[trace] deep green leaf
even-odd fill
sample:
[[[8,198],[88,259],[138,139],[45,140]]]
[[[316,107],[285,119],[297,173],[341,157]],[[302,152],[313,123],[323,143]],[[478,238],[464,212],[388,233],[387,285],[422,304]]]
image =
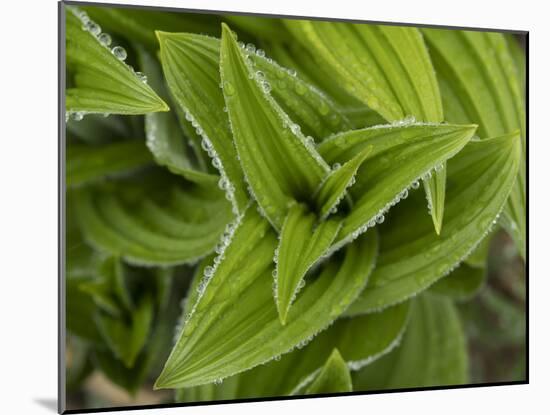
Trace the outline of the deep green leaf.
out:
[[[466,343],[459,316],[451,301],[426,294],[413,301],[410,321],[401,345],[392,352],[353,375],[354,390],[361,391],[388,389],[413,388],[434,386],[457,385],[468,383],[468,371]]]
[[[150,333],[153,316],[153,303],[150,297],[146,296],[131,314],[131,320],[129,325],[125,323],[122,319],[113,317],[105,314],[99,314],[96,320],[97,325],[107,344],[118,359],[122,361],[126,367],[133,367],[136,359],[146,342]]]
[[[67,146],[66,182],[67,186],[78,186],[86,183],[103,179],[106,177],[120,175],[137,168],[142,167],[152,162],[152,158],[144,143],[140,140],[125,140],[102,145],[97,145],[93,146],[82,144],[71,144]]]
[[[456,269],[430,287],[430,291],[434,293],[447,296],[455,300],[463,301],[469,299],[479,292],[486,280],[486,274],[487,272],[485,268],[472,267],[465,263],[463,263]]]
[[[66,327],[69,333],[91,342],[102,344],[102,339],[94,321],[94,315],[97,308],[95,302],[89,294],[80,289],[80,285],[84,280],[80,278],[67,278],[65,283],[66,303],[65,307],[66,313]]]
[[[216,187],[183,186],[170,175],[157,172],[130,180],[108,183],[104,186],[80,189],[76,195],[75,211],[86,240],[100,250],[122,257],[129,263],[151,265],[169,265],[193,262],[212,251],[231,216],[230,206]]]
[[[78,9],[73,7],[66,7],[66,57],[67,67],[70,72],[72,84],[66,89],[66,113],[77,113],[81,114],[92,113],[141,114],[159,111],[168,111],[168,105],[134,72],[132,68],[116,57],[110,48],[100,41],[100,34],[101,28]],[[114,49],[122,54],[123,49]]]
[[[331,393],[348,392],[352,391],[352,382],[350,372],[338,349],[334,349],[328,360],[304,392],[306,394],[316,394]]]
[[[384,214],[391,207],[407,196],[409,187],[418,187],[420,178],[431,174],[434,169],[439,169],[441,164],[461,150],[471,138],[476,127],[471,125],[419,124],[402,124],[395,126],[381,126],[341,133],[329,138],[320,144],[319,152],[329,164],[344,163],[368,147],[373,147],[356,174],[356,182],[349,190],[355,202],[351,212],[345,217],[343,227],[339,235],[336,247],[341,246],[369,228],[384,220]]]
[[[214,14],[185,13],[150,10],[143,10],[128,8],[116,8],[110,5],[108,7],[102,6],[88,6],[82,7],[91,17],[106,27],[109,31],[132,41],[137,41],[143,44],[151,51],[158,51],[158,42],[155,34],[156,30],[172,32],[192,32],[219,35],[220,31],[219,26],[220,18]]]
[[[265,215],[276,228],[280,229],[290,204],[296,201],[307,202],[329,169],[326,164],[317,154],[313,146],[300,131],[300,127],[292,122],[288,116],[269,94],[269,86],[263,78],[258,76],[257,72],[245,55],[228,27],[223,25],[222,32],[220,67],[223,90],[235,144],[243,170],[251,191]]]
[[[439,236],[430,231],[430,224],[423,211],[421,197],[414,197],[401,204],[381,231],[381,251],[369,285],[349,310],[362,310],[377,309],[396,303],[412,296],[421,291],[445,275],[466,258],[491,229],[503,207],[517,174],[521,151],[519,133],[491,139],[472,141],[455,157],[448,162],[447,225]]]
[[[294,303],[288,314],[285,327],[281,325],[272,295],[272,261],[277,242],[276,236],[268,222],[259,215],[254,207],[250,207],[234,226],[226,239],[230,243],[215,261],[213,267],[205,269],[205,277],[199,286],[200,294],[189,315],[177,342],[156,384],[156,388],[174,388],[194,386],[215,381],[238,373],[268,361],[281,354],[286,353],[302,342],[306,342],[338,317],[356,297],[366,283],[374,258],[364,252],[376,252],[372,247],[377,241],[375,233],[350,244],[341,258],[335,258],[326,263],[319,276],[303,290]]]
[[[314,227],[316,220],[315,215],[308,212],[307,208],[299,204],[295,204],[290,208],[287,216],[284,221],[279,239],[279,244],[275,256],[276,265],[274,278],[275,290],[275,299],[281,323],[285,325],[288,312],[296,296],[305,284],[305,274],[326,252],[333,242],[341,226],[341,222],[334,220],[323,221]]]

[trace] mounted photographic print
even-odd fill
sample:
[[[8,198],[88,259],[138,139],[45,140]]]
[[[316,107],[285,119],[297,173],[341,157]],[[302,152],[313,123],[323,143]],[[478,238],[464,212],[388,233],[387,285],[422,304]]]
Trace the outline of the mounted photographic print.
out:
[[[142,408],[358,394],[527,382],[526,318],[527,186],[526,64],[527,32],[452,28],[177,9],[60,2],[60,124],[62,237],[60,275],[60,411],[69,413],[118,408]]]

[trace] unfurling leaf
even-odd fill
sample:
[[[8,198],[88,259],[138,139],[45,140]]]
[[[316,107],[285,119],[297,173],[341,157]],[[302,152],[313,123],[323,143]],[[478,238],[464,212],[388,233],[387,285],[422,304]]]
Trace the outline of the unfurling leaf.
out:
[[[304,205],[296,204],[290,208],[282,227],[279,244],[275,256],[276,262],[275,289],[277,310],[282,324],[286,324],[286,317],[293,301],[298,292],[306,282],[304,278],[306,273],[326,252],[336,237],[341,225],[340,221],[334,220],[323,221],[314,227],[316,220],[315,215],[308,212]]]
[[[357,171],[363,162],[368,156],[372,150],[372,146],[367,146],[357,154],[357,155],[340,167],[329,173],[317,190],[315,195],[316,203],[321,219],[324,219],[331,214],[333,209],[337,209],[338,204],[344,197],[347,188],[354,184]]]

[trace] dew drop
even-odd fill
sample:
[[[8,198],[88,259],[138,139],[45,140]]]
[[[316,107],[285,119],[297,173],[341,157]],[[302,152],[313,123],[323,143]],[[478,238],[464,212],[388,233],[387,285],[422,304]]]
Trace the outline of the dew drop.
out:
[[[228,81],[225,81],[223,85],[223,87],[225,94],[229,96],[233,96],[235,93],[235,89],[233,85]]]
[[[246,51],[250,53],[254,53],[256,49],[256,48],[252,43],[248,43],[246,46]]]
[[[118,59],[123,61],[124,60],[127,58],[127,53],[125,49],[123,47],[119,46],[115,46],[112,50],[113,55]]]
[[[71,119],[74,121],[80,121],[82,120],[84,116],[83,112],[75,112],[71,113]]]
[[[413,188],[414,189],[418,189],[420,185],[419,181],[417,180],[415,181],[411,184],[412,189]]]
[[[289,72],[290,75],[294,77],[295,77],[297,73],[296,70],[292,69],[290,69]]]
[[[147,83],[147,75],[142,72],[137,72],[135,73],[142,82]]]
[[[438,172],[442,171],[444,167],[444,165],[443,164],[439,164],[435,166],[435,171]]]
[[[98,37],[99,42],[103,45],[106,46],[110,46],[112,40],[110,35],[106,33],[101,33]]]
[[[261,49],[259,49],[256,51],[256,55],[260,57],[265,57],[265,51]]]
[[[339,163],[334,163],[332,167],[333,170],[336,170],[340,168],[341,166],[341,164]]]
[[[91,20],[88,20],[85,24],[85,29],[95,36],[99,35],[101,32],[101,27],[97,24]]]
[[[291,132],[295,135],[299,134],[301,129],[300,130],[300,126],[297,124],[291,124],[290,127]]]
[[[329,113],[330,109],[327,103],[323,101],[322,101],[319,108],[319,113],[320,111],[321,115],[326,115]]]
[[[295,89],[296,93],[299,95],[303,95],[307,92],[307,88],[301,83],[297,83]]]
[[[383,214],[378,214],[380,215],[377,215],[375,219],[377,224],[382,224],[384,222],[385,218]]]
[[[261,83],[262,89],[265,93],[269,93],[271,90],[272,89],[270,83],[266,81],[264,81]]]

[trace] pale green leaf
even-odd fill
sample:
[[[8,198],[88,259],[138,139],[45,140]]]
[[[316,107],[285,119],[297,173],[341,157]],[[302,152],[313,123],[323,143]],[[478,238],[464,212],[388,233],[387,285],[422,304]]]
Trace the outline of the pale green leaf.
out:
[[[521,148],[519,133],[491,139],[472,141],[455,157],[448,162],[447,224],[438,237],[430,231],[430,225],[422,208],[422,198],[417,195],[402,203],[395,211],[391,218],[381,231],[381,249],[376,268],[367,288],[350,308],[361,310],[378,309],[404,300],[423,290],[448,273],[458,264],[466,258],[491,229],[503,207],[514,182],[520,160]]]
[[[66,160],[66,184],[70,187],[104,179],[106,177],[120,175],[152,163],[152,158],[143,141],[139,140],[125,140],[102,145],[70,144],[67,147]]]
[[[426,294],[412,301],[410,320],[401,345],[385,356],[353,375],[354,391],[366,391],[386,389],[394,389],[454,385],[460,385],[468,382],[468,363],[466,345],[466,341],[457,311],[450,300]]]
[[[195,185],[184,186],[172,176],[162,172],[152,172],[147,175],[94,187],[79,189],[75,196],[75,212],[86,241],[98,249],[123,258],[130,263],[150,265],[169,265],[193,262],[212,251],[231,216],[230,206],[216,186],[202,187]]]
[[[214,267],[205,269],[205,276],[199,287],[201,293],[194,305],[163,371],[156,382],[156,388],[176,388],[193,386],[212,382],[238,373],[268,361],[281,354],[286,353],[299,344],[308,340],[326,327],[346,309],[365,285],[374,258],[364,253],[376,251],[369,247],[377,244],[376,233],[360,239],[349,245],[344,253],[326,263],[319,276],[304,289],[294,303],[288,314],[285,327],[281,325],[272,295],[273,254],[277,244],[277,238],[269,223],[257,213],[255,207],[250,207],[232,228],[227,247],[214,262]]]
[[[409,187],[418,187],[420,178],[424,177],[462,149],[473,135],[476,126],[468,125],[438,125],[417,123],[395,126],[381,126],[341,133],[329,138],[319,145],[319,152],[329,164],[344,163],[366,148],[373,147],[357,172],[356,182],[349,190],[355,203],[344,219],[344,224],[335,247],[340,247],[352,238],[383,221],[385,212],[407,195]]]
[[[372,150],[372,146],[366,146],[354,157],[342,166],[336,165],[334,170],[330,172],[321,184],[315,194],[315,200],[320,218],[323,220],[332,213],[333,209],[336,209],[339,203],[344,197],[347,188],[354,184],[356,172]]]
[[[304,391],[305,394],[315,394],[347,392],[352,391],[352,382],[350,372],[338,349],[334,349],[332,353],[321,370],[312,381],[310,385]]]
[[[300,204],[295,204],[289,210],[288,214],[283,223],[278,246],[275,256],[276,266],[276,273],[274,277],[277,310],[282,324],[286,324],[286,319],[291,306],[294,299],[305,283],[305,274],[326,252],[333,242],[341,226],[341,222],[334,220],[323,221],[315,226],[316,216],[308,211],[306,207]],[[369,256],[375,253],[368,253]]]
[[[455,300],[463,301],[471,298],[477,294],[482,288],[485,283],[487,271],[485,268],[473,267],[465,263],[463,263],[456,269],[430,287],[430,292],[447,296]]]
[[[168,111],[168,105],[126,64],[117,58],[109,47],[100,42],[98,35],[94,34],[97,29],[102,30],[95,23],[82,15],[80,9],[68,6],[66,10],[66,57],[67,67],[70,71],[71,81],[66,91],[66,112],[71,113],[95,113],[138,114],[160,111]]]
[[[165,77],[173,98],[183,111],[187,120],[192,122],[197,132],[202,138],[203,147],[212,158],[213,165],[221,172],[220,184],[224,189],[231,200],[235,211],[242,212],[249,202],[246,187],[229,126],[227,114],[223,110],[225,103],[220,87],[219,52],[219,46],[207,41],[205,36],[182,33],[174,34],[162,32],[157,32],[158,39],[160,44],[160,57]]]
[[[205,171],[195,157],[191,148],[182,132],[177,119],[172,113],[157,112],[145,114],[145,129],[147,140],[147,146],[154,156],[157,163],[167,167],[172,173],[181,175],[190,181],[202,184],[215,184],[219,180],[218,176]],[[153,56],[141,47],[136,47],[142,71],[147,75],[148,81],[163,98],[168,101],[168,93],[165,86],[160,65]]]
[[[263,79],[259,79],[255,69],[248,60],[228,27],[223,25],[222,32],[220,67],[223,90],[235,143],[243,171],[251,191],[265,215],[276,228],[280,229],[290,204],[299,201],[307,202],[309,198],[316,190],[329,168],[317,154],[312,143],[308,142],[297,124],[293,123],[271,96]]]

